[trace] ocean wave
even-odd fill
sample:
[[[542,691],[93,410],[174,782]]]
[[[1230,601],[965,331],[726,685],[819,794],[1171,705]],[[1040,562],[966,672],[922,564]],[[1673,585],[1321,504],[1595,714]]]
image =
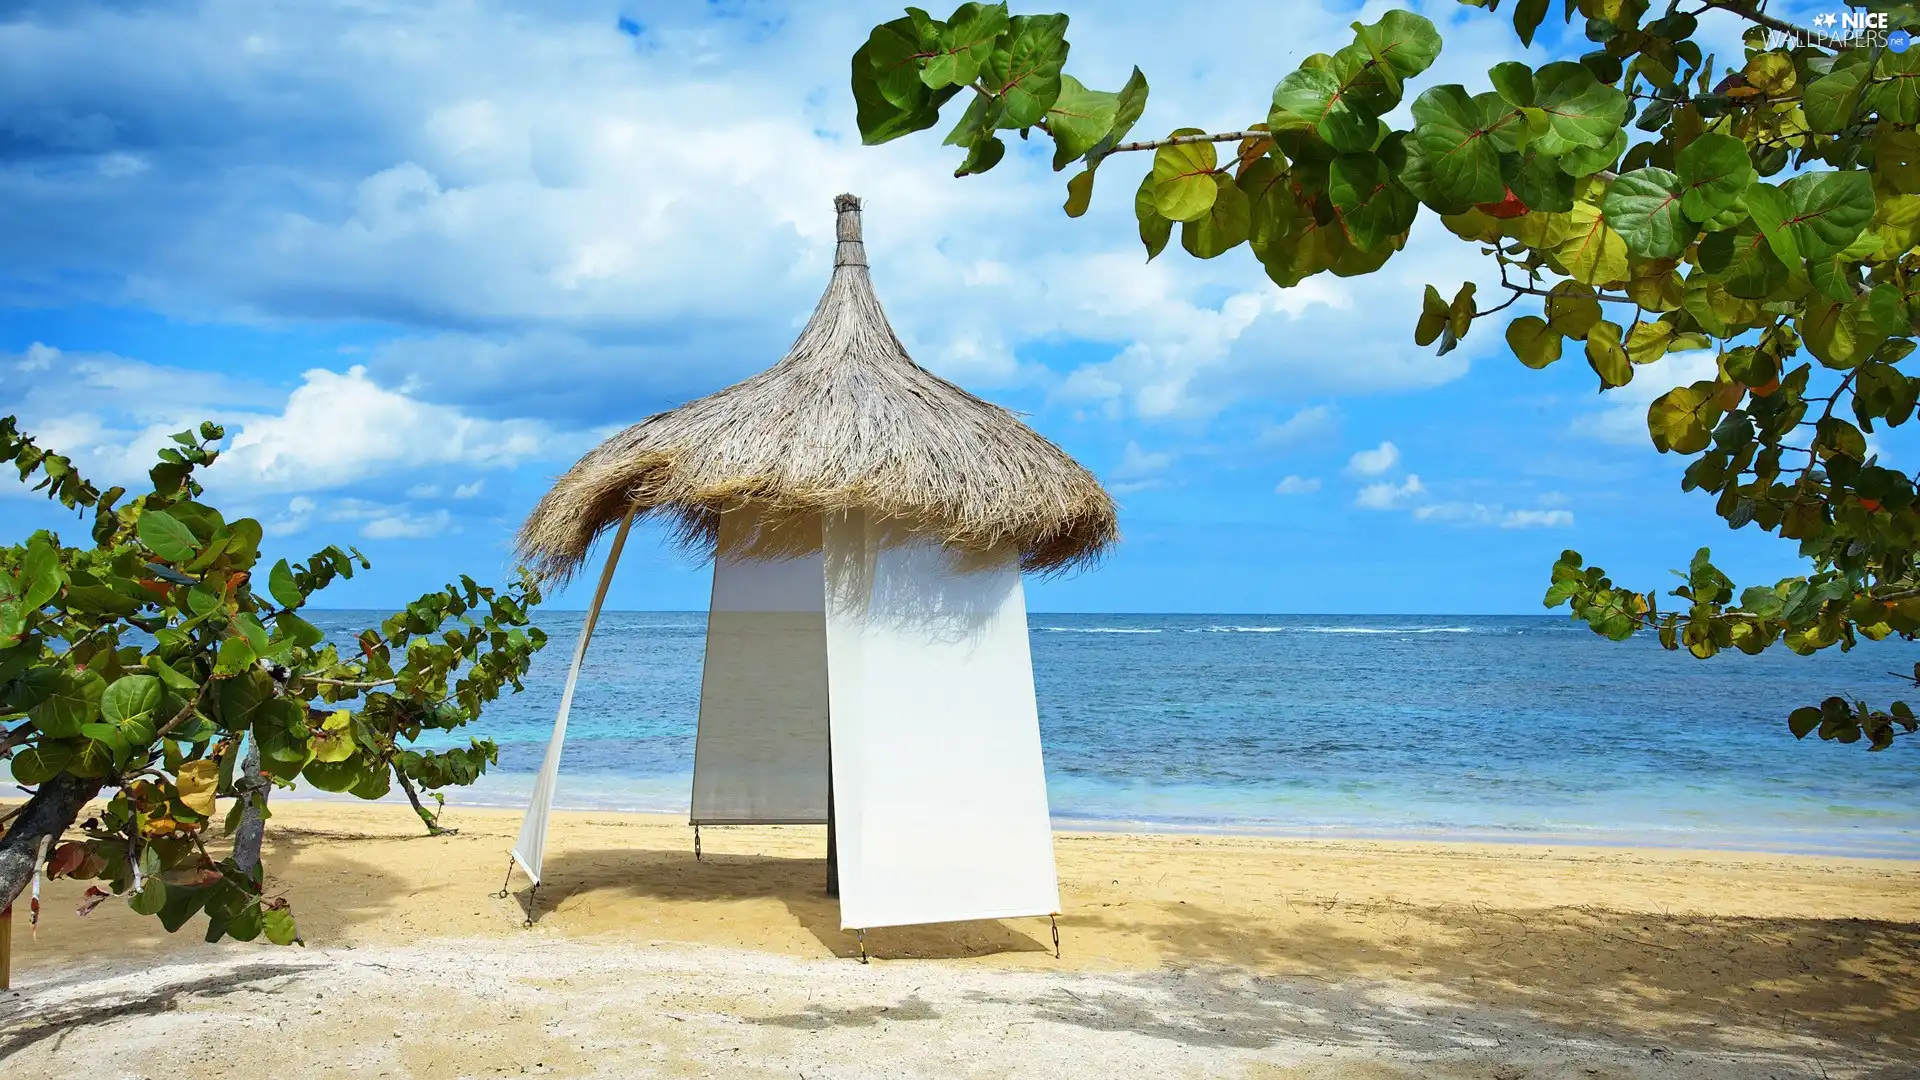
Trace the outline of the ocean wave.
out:
[[[1104,627],[1073,627],[1039,626],[1032,629],[1048,632],[1079,633],[1143,634],[1156,634],[1164,632],[1159,628],[1126,628]]]
[[[1475,633],[1472,627],[1336,627],[1316,626],[1296,627],[1220,625],[1202,628],[1195,628],[1185,631],[1191,633],[1316,633],[1339,634],[1415,634],[1438,633]]]

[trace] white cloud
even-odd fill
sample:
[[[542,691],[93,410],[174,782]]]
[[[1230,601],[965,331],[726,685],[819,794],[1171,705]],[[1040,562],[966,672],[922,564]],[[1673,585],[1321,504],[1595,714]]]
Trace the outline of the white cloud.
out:
[[[1401,459],[1400,450],[1390,441],[1384,441],[1375,448],[1354,453],[1350,458],[1346,470],[1350,475],[1363,476],[1376,476],[1384,473],[1393,468]]]
[[[369,539],[424,538],[439,535],[447,531],[453,522],[450,512],[443,508],[423,515],[389,514],[376,517],[368,521],[361,529],[361,534]]]
[[[1337,431],[1339,423],[1338,414],[1331,406],[1323,404],[1299,409],[1283,422],[1266,424],[1259,437],[1261,444],[1269,446],[1292,446],[1321,441],[1330,437]]]
[[[1018,144],[991,175],[954,181],[957,153],[929,132],[874,148],[858,143],[845,59],[881,14],[855,7],[769,4],[750,18],[714,17],[705,5],[653,7],[636,35],[621,34],[605,6],[527,5],[510,15],[453,1],[357,9],[218,2],[198,5],[73,5],[56,18],[29,10],[0,41],[0,121],[44,152],[0,163],[0,186],[21,220],[0,242],[0,258],[17,265],[86,269],[61,288],[190,318],[343,321],[401,326],[409,347],[371,350],[371,377],[474,412],[544,416],[563,426],[607,423],[632,401],[707,391],[775,360],[822,287],[833,240],[828,198],[847,189],[868,197],[867,234],[880,295],[920,361],[979,387],[1051,383],[1024,348],[1069,339],[1091,346],[1053,388],[1059,400],[1156,419],[1205,418],[1246,398],[1429,387],[1464,373],[1468,348],[1438,359],[1408,341],[1423,283],[1485,275],[1488,261],[1428,219],[1381,273],[1353,280],[1322,276],[1278,290],[1245,251],[1202,262],[1175,248],[1148,264],[1135,237],[1131,192],[1149,156],[1124,155],[1105,166],[1091,212],[1075,221],[1060,213],[1061,183],[1036,144]],[[1269,42],[1280,36],[1302,54],[1348,44],[1350,12],[1253,3],[1230,16],[1240,32],[1223,41],[1201,22],[1169,23],[1153,4],[1114,5],[1075,15],[1072,69],[1092,86],[1119,86],[1135,62],[1154,79],[1142,132],[1194,123],[1225,130],[1265,117],[1274,77]],[[1495,19],[1447,19],[1448,48],[1426,81],[1483,76],[1479,53],[1511,36]],[[139,49],[170,57],[163,69],[124,62]]]
[[[1541,527],[1546,528],[1571,527],[1575,521],[1572,512],[1564,509],[1550,510],[1515,510],[1507,512],[1501,520],[1501,527],[1511,529]]]
[[[1475,502],[1454,501],[1422,505],[1412,509],[1415,520],[1478,526],[1497,526],[1504,529],[1547,528],[1571,527],[1574,522],[1573,512],[1563,509],[1507,509],[1500,505]]]
[[[1274,488],[1275,494],[1284,495],[1309,494],[1319,491],[1322,485],[1319,478],[1306,478],[1296,475],[1287,475]]]
[[[1355,506],[1371,509],[1392,509],[1427,491],[1416,474],[1408,474],[1400,484],[1384,481],[1370,484],[1360,489],[1355,499]]]
[[[292,535],[304,530],[311,519],[316,508],[315,500],[306,496],[296,496],[289,500],[285,508],[267,520],[263,525],[263,530],[266,535],[278,537]]]
[[[455,464],[507,468],[540,452],[547,433],[543,426],[529,421],[490,421],[467,416],[453,408],[421,401],[402,391],[380,386],[367,377],[366,368],[356,365],[343,374],[324,369],[306,371],[303,385],[293,391],[280,415],[247,418],[228,451],[209,473],[224,483],[273,490],[312,490],[338,487],[381,473],[409,467]]]
[[[485,483],[484,479],[478,479],[469,483],[458,485],[451,494],[454,499],[469,499],[477,497],[482,492]]]
[[[1173,456],[1170,452],[1162,451],[1149,452],[1142,449],[1137,442],[1129,441],[1124,448],[1122,460],[1113,471],[1113,475],[1125,479],[1129,478],[1136,479],[1164,471],[1171,464]]]

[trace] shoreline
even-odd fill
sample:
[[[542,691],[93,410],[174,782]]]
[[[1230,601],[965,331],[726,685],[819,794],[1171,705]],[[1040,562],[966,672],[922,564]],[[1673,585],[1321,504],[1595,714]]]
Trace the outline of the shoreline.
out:
[[[1747,840],[1724,832],[1678,829],[1663,833],[1571,828],[1557,829],[1450,828],[1389,830],[1343,825],[1264,826],[1253,822],[1209,822],[1052,815],[1053,833],[1214,837],[1343,842],[1466,844],[1662,850],[1699,853],[1731,853],[1920,862],[1920,836],[1911,847],[1868,843],[1848,845],[1811,840],[1805,843],[1757,838]],[[556,801],[554,811],[581,814],[615,814],[686,821],[682,809]],[[526,800],[452,801],[447,802],[448,811],[522,814]],[[304,790],[297,794],[276,794],[277,802],[334,805],[369,805],[368,799]],[[372,805],[407,805],[402,795],[390,793]],[[741,826],[705,826],[709,828],[735,828]]]

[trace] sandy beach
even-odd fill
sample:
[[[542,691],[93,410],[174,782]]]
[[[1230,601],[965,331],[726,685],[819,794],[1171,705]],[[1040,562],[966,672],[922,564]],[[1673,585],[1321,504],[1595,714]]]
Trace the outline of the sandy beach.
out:
[[[81,1060],[98,1076],[226,1076],[235,1062],[270,1063],[274,1075],[1037,1076],[1458,1077],[1920,1077],[1920,862],[1646,849],[1059,833],[1063,956],[1055,959],[1044,918],[871,931],[867,967],[824,893],[820,828],[705,829],[700,862],[683,819],[597,811],[556,815],[535,928],[524,929],[526,878],[497,900],[517,813],[450,809],[457,836],[427,838],[403,807],[285,801],[268,830],[272,886],[292,898],[306,948],[200,941],[197,930],[172,936],[115,902],[77,920],[78,882],[50,882],[37,940],[16,921],[14,989],[0,1000],[0,1053],[9,1078],[69,1076]]]

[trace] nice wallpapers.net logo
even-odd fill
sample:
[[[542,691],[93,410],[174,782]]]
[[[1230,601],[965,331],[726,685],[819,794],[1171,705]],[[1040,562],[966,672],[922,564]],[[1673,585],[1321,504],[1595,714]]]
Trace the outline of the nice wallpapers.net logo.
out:
[[[1912,35],[1906,29],[1889,29],[1888,15],[1883,12],[1844,11],[1817,14],[1811,19],[1811,29],[1804,33],[1775,32],[1770,47],[1789,48],[1808,45],[1832,49],[1865,48],[1877,46],[1895,53],[1905,53],[1913,42]]]

